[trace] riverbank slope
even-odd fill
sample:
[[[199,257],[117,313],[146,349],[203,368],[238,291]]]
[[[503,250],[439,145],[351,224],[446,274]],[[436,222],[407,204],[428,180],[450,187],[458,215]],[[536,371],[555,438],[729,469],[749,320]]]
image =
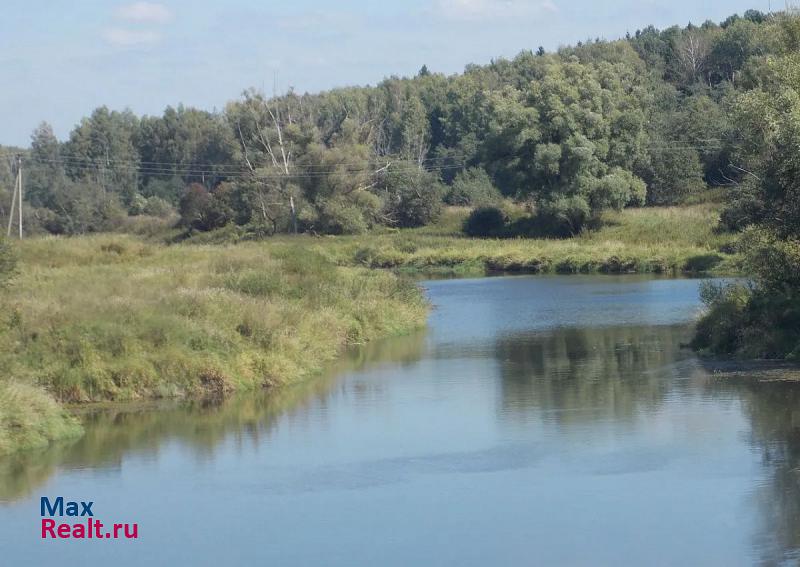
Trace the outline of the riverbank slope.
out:
[[[348,345],[408,332],[424,325],[428,307],[420,290],[409,281],[389,272],[337,265],[300,242],[273,247],[259,242],[232,246],[167,246],[150,244],[129,235],[101,235],[67,239],[51,238],[26,241],[19,246],[20,272],[7,294],[0,338],[0,389],[0,453],[42,446],[53,440],[78,433],[77,423],[59,404],[227,394],[231,391],[278,386],[302,380],[316,373]]]

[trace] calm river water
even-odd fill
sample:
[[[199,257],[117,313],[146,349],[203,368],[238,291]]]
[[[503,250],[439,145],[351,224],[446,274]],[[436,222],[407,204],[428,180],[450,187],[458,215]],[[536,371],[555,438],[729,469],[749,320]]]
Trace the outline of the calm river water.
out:
[[[800,393],[795,385],[732,383],[713,378],[690,352],[682,348],[699,309],[698,281],[634,277],[542,276],[424,282],[435,308],[425,333],[382,342],[352,353],[326,376],[272,395],[252,395],[220,404],[198,402],[130,407],[86,414],[87,436],[71,444],[0,461],[0,565],[213,565],[340,566],[716,565],[793,564],[800,559]],[[96,519],[106,522],[138,522],[140,540],[40,540],[40,496],[92,501]]]

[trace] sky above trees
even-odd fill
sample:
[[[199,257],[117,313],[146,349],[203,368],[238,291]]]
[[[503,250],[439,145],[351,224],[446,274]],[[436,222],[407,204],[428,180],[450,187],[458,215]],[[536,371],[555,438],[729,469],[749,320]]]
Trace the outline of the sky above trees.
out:
[[[0,144],[28,145],[31,132],[42,119],[51,123],[60,139],[92,108],[105,104],[114,109],[130,108],[140,114],[160,114],[166,105],[182,103],[213,111],[251,86],[270,92],[294,87],[299,93],[355,84],[374,84],[389,75],[412,75],[425,63],[431,70],[452,73],[462,71],[466,63],[484,63],[497,56],[511,57],[523,49],[552,48],[599,36],[610,40],[650,24],[661,27],[721,19],[749,8],[769,10],[769,0],[611,0],[413,0],[391,3],[362,0],[341,0],[333,4],[319,0],[296,0],[290,3],[198,0],[165,0],[161,2],[117,2],[94,0],[65,3],[42,0],[6,0],[0,24],[0,71],[2,75]],[[783,8],[781,0],[773,0],[773,8]]]

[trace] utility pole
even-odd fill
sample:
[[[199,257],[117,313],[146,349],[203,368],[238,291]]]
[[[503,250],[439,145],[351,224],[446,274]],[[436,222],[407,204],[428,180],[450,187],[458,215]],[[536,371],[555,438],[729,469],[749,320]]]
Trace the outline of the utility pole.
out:
[[[7,231],[7,237],[11,237],[11,231],[13,224],[13,220],[14,212],[16,207],[16,203],[17,193],[19,184],[18,171],[16,176],[15,181],[14,189],[12,193],[12,201],[11,206],[9,210],[9,215]]]
[[[291,217],[293,233],[297,236],[298,228],[297,221],[297,217],[293,195],[290,194],[289,202],[290,202]]]
[[[18,190],[19,194],[18,201],[19,211],[18,209],[19,221],[19,239],[22,240],[23,236],[23,229],[22,210],[23,196],[22,157],[18,155],[18,161],[17,176],[19,189]]]
[[[22,205],[23,196],[22,171],[22,157],[17,155],[17,169],[14,190],[12,196],[12,202],[9,214],[9,218],[7,230],[7,236],[10,237],[13,224],[13,220],[15,209],[17,207],[19,220],[18,224],[19,228],[19,239],[23,238]]]

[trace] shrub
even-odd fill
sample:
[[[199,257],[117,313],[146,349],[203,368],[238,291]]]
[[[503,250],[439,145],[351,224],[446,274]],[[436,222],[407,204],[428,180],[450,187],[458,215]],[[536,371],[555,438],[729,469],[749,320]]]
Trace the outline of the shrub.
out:
[[[217,198],[202,185],[197,183],[189,185],[180,201],[179,210],[182,224],[186,227],[201,231],[208,231],[225,226],[233,218],[233,212],[222,200]]]
[[[316,220],[316,229],[328,234],[362,234],[370,228],[376,216],[380,206],[380,201],[374,194],[366,192],[359,192],[348,197],[342,196],[323,201],[319,208]]]
[[[487,173],[481,168],[470,168],[457,174],[444,199],[446,203],[456,206],[487,206],[500,202],[502,197],[499,191],[493,184]]]
[[[416,227],[428,224],[436,220],[441,212],[443,187],[435,175],[422,169],[410,170],[390,170],[385,179],[384,190],[384,216],[389,224],[401,227]]]
[[[173,212],[173,207],[165,200],[156,196],[154,196],[147,199],[143,209],[144,214],[161,218],[168,218]]]
[[[498,237],[502,235],[508,220],[507,216],[498,207],[481,207],[473,211],[465,221],[463,229],[466,234],[473,237]]]
[[[581,196],[565,197],[559,196],[539,204],[534,225],[536,231],[542,236],[549,236],[563,238],[573,236],[582,230],[591,216],[591,210],[587,201]]]
[[[597,211],[610,208],[618,211],[629,205],[643,205],[646,197],[646,186],[644,181],[627,171],[617,168],[597,181],[589,194],[589,200],[592,210]]]
[[[360,234],[366,232],[369,227],[367,222],[362,212],[358,207],[344,199],[333,199],[323,203],[320,208],[318,217],[319,229],[324,233],[337,235],[344,234]]]
[[[753,224],[759,223],[764,219],[766,207],[764,196],[756,183],[749,178],[732,190],[727,204],[721,214],[720,223],[723,228],[732,231],[739,231]]]
[[[734,353],[739,349],[741,336],[740,331],[745,324],[746,310],[751,294],[751,290],[739,284],[718,284],[708,280],[702,284],[700,290],[701,301],[710,309],[698,323],[692,345],[696,349],[705,349],[717,353]]]
[[[41,216],[42,226],[49,232],[55,234],[69,234],[69,235],[116,230],[128,215],[120,204],[116,196],[94,183],[81,181],[65,183],[55,198],[54,208],[55,214],[45,214]]]
[[[652,167],[647,195],[648,204],[657,205],[665,205],[682,203],[691,195],[701,192],[707,186],[703,180],[703,171],[698,152],[692,149],[665,148],[652,151]]]
[[[147,203],[147,199],[139,193],[135,193],[132,197],[128,206],[128,214],[135,216],[144,214],[144,210]]]
[[[173,205],[178,203],[186,187],[185,182],[178,176],[174,176],[166,179],[156,178],[150,178],[144,186],[141,192],[148,197],[158,197],[165,200]]]

